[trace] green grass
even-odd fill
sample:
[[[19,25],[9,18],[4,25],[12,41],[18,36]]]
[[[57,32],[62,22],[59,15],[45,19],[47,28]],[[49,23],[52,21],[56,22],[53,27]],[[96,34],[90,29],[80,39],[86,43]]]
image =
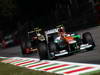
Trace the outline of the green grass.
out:
[[[82,75],[100,75],[100,70],[96,70],[96,71],[84,73],[85,74],[79,74]]]
[[[58,74],[44,72],[40,71],[37,71],[24,68],[15,66],[14,65],[2,63],[0,61],[0,75],[56,75]]]

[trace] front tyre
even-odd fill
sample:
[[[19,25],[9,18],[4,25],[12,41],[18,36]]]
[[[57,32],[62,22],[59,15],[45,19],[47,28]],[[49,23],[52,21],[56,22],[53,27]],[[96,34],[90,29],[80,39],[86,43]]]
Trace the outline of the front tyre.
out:
[[[84,32],[82,36],[83,38],[83,43],[87,44],[92,45],[89,49],[88,47],[87,50],[93,50],[95,46],[95,44],[92,36],[90,32],[85,32],[85,34]]]
[[[46,44],[44,43],[39,43],[38,47],[39,55],[40,60],[43,60],[48,58],[48,49]]]
[[[49,46],[48,55],[48,59],[55,59],[55,52],[57,48],[56,49],[56,44],[52,43],[50,43]]]

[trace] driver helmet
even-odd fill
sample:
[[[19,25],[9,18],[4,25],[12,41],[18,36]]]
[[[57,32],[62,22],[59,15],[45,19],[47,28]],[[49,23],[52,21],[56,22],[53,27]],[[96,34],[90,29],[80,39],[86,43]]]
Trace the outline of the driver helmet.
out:
[[[42,35],[40,34],[39,32],[37,35],[38,37]]]
[[[57,30],[60,32],[64,32],[64,27],[61,27]]]

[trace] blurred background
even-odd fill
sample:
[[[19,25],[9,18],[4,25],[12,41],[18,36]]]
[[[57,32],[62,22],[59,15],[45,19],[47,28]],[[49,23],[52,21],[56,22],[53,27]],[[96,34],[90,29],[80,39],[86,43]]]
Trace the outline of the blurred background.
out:
[[[6,39],[10,38],[8,39],[14,38],[14,40],[17,35],[17,37],[19,36],[25,32],[29,31],[27,30],[32,30],[32,28],[37,27],[39,27],[45,30],[52,28],[57,25],[62,24],[63,24],[68,32],[69,32],[82,29],[89,27],[92,27],[100,24],[100,0],[0,0],[0,41],[6,37]],[[16,41],[18,42],[17,39]]]

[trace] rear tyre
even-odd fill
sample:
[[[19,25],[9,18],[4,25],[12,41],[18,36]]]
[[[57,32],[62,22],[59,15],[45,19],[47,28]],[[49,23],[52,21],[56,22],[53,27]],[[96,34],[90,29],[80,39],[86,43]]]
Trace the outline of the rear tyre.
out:
[[[39,43],[38,47],[39,55],[40,60],[43,60],[48,58],[48,49],[46,44],[44,43]]]
[[[93,50],[95,46],[95,44],[92,36],[90,32],[85,32],[85,34],[84,32],[82,36],[83,38],[83,43],[87,44],[92,45],[89,49],[88,47],[87,50]]]

